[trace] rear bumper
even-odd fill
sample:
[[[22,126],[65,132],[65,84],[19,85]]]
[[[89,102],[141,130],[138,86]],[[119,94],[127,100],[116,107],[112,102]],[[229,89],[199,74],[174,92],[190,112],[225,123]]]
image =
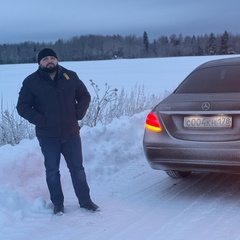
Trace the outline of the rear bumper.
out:
[[[204,143],[202,147],[200,143],[197,147],[190,146],[188,147],[169,147],[165,146],[161,147],[157,146],[144,146],[144,152],[147,159],[150,165],[153,169],[166,170],[190,171],[205,172],[213,172],[236,173],[240,173],[240,144],[237,144],[237,147],[234,147],[229,144],[216,144],[219,146],[211,147],[206,147]]]

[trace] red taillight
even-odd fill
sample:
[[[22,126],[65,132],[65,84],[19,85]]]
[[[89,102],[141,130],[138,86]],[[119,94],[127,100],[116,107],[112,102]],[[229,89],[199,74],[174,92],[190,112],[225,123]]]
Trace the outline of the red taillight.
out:
[[[162,128],[156,116],[153,112],[150,112],[147,116],[145,124],[146,129],[151,130],[149,131],[160,132],[162,131]]]

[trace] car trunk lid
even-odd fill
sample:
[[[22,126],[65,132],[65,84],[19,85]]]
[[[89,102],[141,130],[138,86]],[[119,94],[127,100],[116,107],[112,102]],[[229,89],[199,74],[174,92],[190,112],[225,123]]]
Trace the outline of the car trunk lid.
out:
[[[204,141],[208,142],[231,141],[240,140],[240,93],[228,93],[200,94],[178,94],[174,93],[162,101],[155,109],[161,122],[168,133],[171,136],[178,139],[192,141]]]

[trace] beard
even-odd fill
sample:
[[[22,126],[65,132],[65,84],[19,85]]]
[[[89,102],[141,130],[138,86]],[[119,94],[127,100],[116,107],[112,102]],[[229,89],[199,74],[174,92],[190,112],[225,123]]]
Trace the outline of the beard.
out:
[[[58,64],[56,65],[52,64],[54,63],[50,63],[45,67],[41,67],[42,70],[47,73],[52,73],[56,72],[58,68]]]

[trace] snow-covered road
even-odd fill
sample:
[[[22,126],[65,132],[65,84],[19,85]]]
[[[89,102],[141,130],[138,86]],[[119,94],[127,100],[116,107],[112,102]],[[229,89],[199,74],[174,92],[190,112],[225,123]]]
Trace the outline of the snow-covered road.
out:
[[[37,177],[30,176],[32,166],[25,175],[33,183],[26,182],[18,175],[20,183],[18,188],[0,191],[1,198],[0,203],[6,207],[1,209],[1,222],[0,239],[7,240],[41,240],[67,240],[92,240],[99,239],[120,240],[124,239],[129,240],[135,239],[142,240],[193,240],[200,240],[204,239],[215,240],[235,240],[240,239],[240,176],[214,173],[193,173],[190,178],[182,179],[172,179],[163,172],[150,169],[143,156],[138,159],[133,159],[127,163],[123,163],[107,175],[101,176],[98,171],[91,169],[89,173],[93,199],[101,206],[101,213],[90,213],[78,207],[65,164],[62,164],[62,176],[64,187],[66,213],[62,216],[53,216],[44,182],[44,173]],[[34,188],[35,196],[37,196],[36,189],[39,189],[39,197],[26,198],[26,194]],[[31,157],[38,158],[38,154],[27,154]],[[24,184],[28,186],[19,187]],[[25,144],[29,144],[27,140]]]

